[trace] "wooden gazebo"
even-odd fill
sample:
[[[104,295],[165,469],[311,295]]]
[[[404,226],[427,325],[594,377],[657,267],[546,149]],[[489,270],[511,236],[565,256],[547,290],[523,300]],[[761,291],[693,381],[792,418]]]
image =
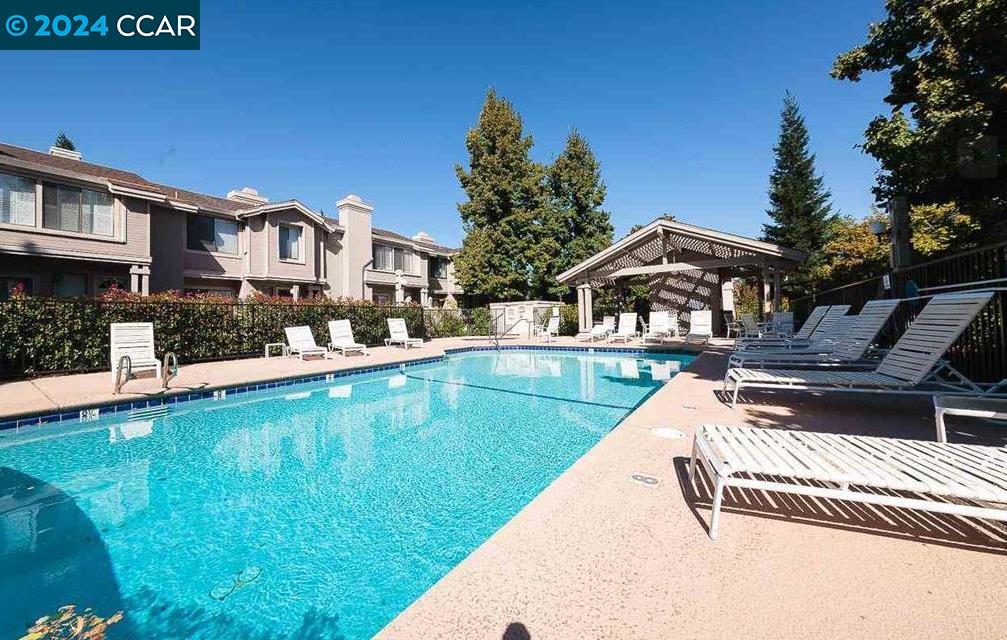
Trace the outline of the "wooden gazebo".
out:
[[[593,293],[595,289],[642,281],[649,285],[651,308],[685,314],[690,310],[707,308],[713,310],[715,332],[722,324],[722,288],[731,278],[755,276],[759,278],[763,313],[779,307],[782,276],[806,260],[805,252],[775,244],[666,219],[659,218],[558,276],[559,282],[577,287],[580,329],[587,332],[593,324]]]

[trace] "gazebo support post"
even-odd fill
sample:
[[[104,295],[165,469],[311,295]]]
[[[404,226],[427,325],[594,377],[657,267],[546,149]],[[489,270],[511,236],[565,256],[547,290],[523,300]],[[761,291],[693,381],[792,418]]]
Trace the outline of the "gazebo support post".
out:
[[[590,332],[593,326],[593,292],[590,284],[582,284],[577,287],[578,303],[578,319],[580,332]]]
[[[782,277],[780,271],[774,271],[773,276],[773,311],[778,313],[782,308]]]
[[[766,320],[771,302],[770,280],[768,270],[764,267],[760,273],[759,280],[760,306],[760,316],[762,320]]]

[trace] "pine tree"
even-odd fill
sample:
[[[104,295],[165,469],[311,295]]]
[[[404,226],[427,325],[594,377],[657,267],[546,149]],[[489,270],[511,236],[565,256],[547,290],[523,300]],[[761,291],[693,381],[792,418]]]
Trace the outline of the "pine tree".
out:
[[[60,129],[53,146],[57,148],[72,151],[76,151],[76,147],[74,143],[64,131]]]
[[[769,197],[770,207],[766,212],[772,221],[763,226],[763,238],[768,241],[809,252],[810,263],[826,241],[833,215],[830,202],[831,195],[824,185],[824,179],[815,172],[815,156],[809,151],[809,134],[796,98],[788,92],[784,99],[778,144],[774,147],[775,164],[769,180]],[[810,292],[812,263],[788,277],[784,293],[789,296],[804,295]]]
[[[532,291],[532,276],[541,267],[543,251],[537,244],[550,241],[542,223],[547,202],[544,184],[545,168],[530,159],[529,153],[533,143],[531,136],[524,135],[522,120],[511,104],[489,90],[477,123],[466,135],[466,145],[469,155],[469,168],[456,166],[456,173],[469,200],[458,206],[466,233],[460,252],[455,261],[456,277],[467,293],[492,299],[528,298]]]
[[[551,201],[546,226],[558,244],[558,249],[547,271],[541,273],[541,288],[551,297],[561,297],[569,292],[569,287],[556,282],[555,276],[572,267],[610,245],[613,238],[613,227],[608,213],[601,208],[607,195],[606,188],[600,174],[600,165],[585,138],[574,129],[568,136],[565,148],[548,169],[548,184]]]

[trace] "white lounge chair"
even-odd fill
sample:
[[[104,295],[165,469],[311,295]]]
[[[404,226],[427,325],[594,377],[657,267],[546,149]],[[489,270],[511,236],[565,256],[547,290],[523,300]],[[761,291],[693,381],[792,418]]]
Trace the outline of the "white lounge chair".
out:
[[[644,342],[662,342],[674,335],[671,324],[670,312],[666,311],[651,311],[649,314],[649,323],[646,330],[643,335]]]
[[[986,446],[951,444],[891,438],[829,434],[735,426],[704,425],[696,432],[689,472],[690,482],[694,483],[697,465],[702,465],[714,484],[709,537],[715,540],[724,488],[731,487],[795,494],[1003,521],[1007,516],[1007,449]],[[945,500],[938,501],[894,494],[888,492],[908,492],[948,499],[994,503],[999,506],[982,506]]]
[[[750,366],[775,367],[791,365],[798,366],[844,366],[864,365],[864,359],[867,351],[898,305],[902,301],[898,299],[885,299],[866,302],[859,315],[842,317],[833,327],[840,329],[837,339],[828,339],[801,349],[789,349],[776,351],[762,350],[757,352],[741,351],[731,354],[728,367],[741,367]],[[843,327],[848,323],[850,327]]]
[[[610,336],[609,341],[614,342],[619,341],[624,343],[637,336],[638,332],[636,331],[637,317],[636,313],[629,312],[627,313],[620,313],[619,318],[618,327],[616,331]]]
[[[944,354],[993,296],[993,292],[979,291],[938,295],[933,297],[898,341],[876,368],[870,371],[851,371],[784,369],[775,370],[744,368],[728,369],[724,381],[724,391],[733,386],[732,407],[736,405],[738,393],[743,388],[755,388],[830,391],[900,393],[932,393],[933,389],[920,388],[926,384],[945,389],[945,393],[962,393],[981,394],[985,391],[941,359]]]
[[[556,315],[552,315],[548,319],[544,326],[540,327],[537,333],[537,337],[546,340],[546,342],[550,342],[554,337],[558,337],[559,332],[560,316]]]
[[[410,338],[404,318],[388,318],[387,321],[390,337],[384,339],[385,346],[399,345],[407,349],[413,346],[422,347],[424,341],[420,338]]]
[[[134,374],[139,371],[154,370],[157,378],[161,377],[161,362],[156,358],[154,343],[154,330],[153,323],[147,322],[134,322],[130,323],[111,323],[110,330],[110,359],[113,384],[115,384],[120,360],[123,356],[128,356],[130,360],[130,373]]]
[[[694,310],[690,312],[690,326],[689,331],[685,338],[686,343],[697,342],[703,344],[708,344],[712,335],[712,312],[709,310]]]
[[[581,332],[576,335],[576,339],[580,341],[588,341],[593,342],[597,340],[605,340],[609,335],[615,331],[615,316],[604,316],[602,322],[596,324],[587,332]]]
[[[834,305],[827,310],[821,320],[807,338],[797,335],[789,338],[773,337],[764,337],[757,340],[741,340],[735,343],[735,351],[751,351],[768,349],[772,350],[796,348],[803,348],[824,340],[834,340],[841,336],[844,329],[850,325],[843,323],[852,321],[847,315],[851,305]]]
[[[313,334],[308,326],[286,327],[284,330],[288,346],[288,353],[303,360],[308,356],[320,356],[324,358],[329,354],[327,349],[316,344]]]
[[[936,438],[938,442],[947,442],[946,434],[945,416],[950,415],[998,421],[1007,421],[1007,399],[1001,398],[934,395],[933,402],[935,410],[936,429]]]
[[[329,351],[338,351],[344,356],[349,352],[358,352],[368,356],[366,345],[359,343],[355,341],[350,320],[346,319],[329,321],[328,326],[330,337],[330,341],[328,345]]]

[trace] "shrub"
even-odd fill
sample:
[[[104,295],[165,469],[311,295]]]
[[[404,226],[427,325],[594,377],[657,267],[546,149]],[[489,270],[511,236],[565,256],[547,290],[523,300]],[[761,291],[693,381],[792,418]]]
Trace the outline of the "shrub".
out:
[[[206,294],[184,295],[174,291],[147,296],[114,290],[97,299],[57,299],[17,296],[0,303],[0,377],[51,372],[102,370],[109,368],[109,325],[114,322],[154,322],[157,355],[173,350],[181,363],[243,357],[261,354],[264,343],[284,341],[283,327],[307,324],[320,345],[328,342],[328,320],[345,318],[351,321],[357,341],[369,344],[380,344],[387,335],[387,317],[404,317],[411,336],[426,337],[425,314],[431,312],[416,306],[378,306],[368,301],[320,299],[295,300],[263,296],[256,296],[241,300]],[[451,327],[440,328],[441,335],[450,335]]]

